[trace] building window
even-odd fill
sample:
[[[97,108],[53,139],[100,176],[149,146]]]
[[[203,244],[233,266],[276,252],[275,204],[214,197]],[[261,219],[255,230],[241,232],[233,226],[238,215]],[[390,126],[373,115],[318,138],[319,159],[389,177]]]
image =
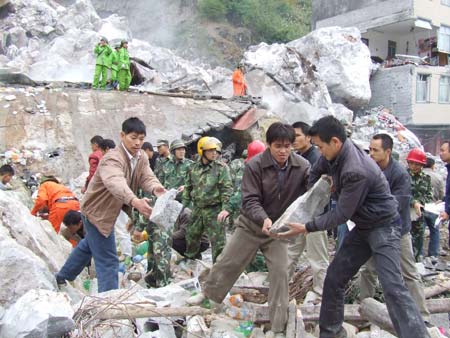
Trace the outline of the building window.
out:
[[[450,6],[450,0],[441,0],[441,4],[448,6]]]
[[[442,76],[440,77],[439,88],[439,103],[450,103],[450,76]]]
[[[425,102],[429,102],[429,83],[430,75],[424,74],[417,74],[416,89],[416,102],[421,103]]]
[[[441,25],[439,29],[438,44],[438,48],[440,52],[446,52],[450,53],[450,27],[448,26]]]
[[[388,40],[388,54],[387,58],[390,59],[395,57],[396,53],[396,42],[394,41]]]

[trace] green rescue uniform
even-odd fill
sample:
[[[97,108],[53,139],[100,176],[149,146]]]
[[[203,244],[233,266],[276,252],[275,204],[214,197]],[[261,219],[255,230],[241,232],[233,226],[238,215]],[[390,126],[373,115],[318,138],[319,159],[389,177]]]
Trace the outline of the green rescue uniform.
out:
[[[233,192],[233,188],[231,179],[229,169],[224,163],[217,161],[210,162],[204,165],[201,160],[194,163],[188,172],[182,197],[183,205],[187,207],[191,201],[193,205],[191,222],[187,227],[186,235],[187,249],[185,255],[187,257],[193,259],[197,256],[199,252],[202,234],[206,233],[211,243],[213,262],[215,262],[225,245],[225,224],[217,221],[218,214],[223,210],[231,211],[229,201]]]

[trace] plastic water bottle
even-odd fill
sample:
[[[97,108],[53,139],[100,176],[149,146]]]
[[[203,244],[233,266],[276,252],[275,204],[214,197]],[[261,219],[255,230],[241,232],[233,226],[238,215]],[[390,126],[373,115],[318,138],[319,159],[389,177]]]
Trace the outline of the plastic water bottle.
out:
[[[237,320],[254,321],[255,317],[255,313],[254,310],[247,307],[246,306],[238,307],[231,306],[226,308],[225,313],[230,317]]]
[[[239,294],[234,294],[236,295],[232,295],[229,297],[229,301],[231,305],[237,307],[241,307],[244,302],[243,296]]]

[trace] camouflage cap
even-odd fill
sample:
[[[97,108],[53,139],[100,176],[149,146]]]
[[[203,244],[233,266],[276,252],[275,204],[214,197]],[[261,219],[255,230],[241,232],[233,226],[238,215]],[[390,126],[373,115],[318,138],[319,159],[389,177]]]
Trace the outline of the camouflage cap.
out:
[[[169,146],[169,141],[165,139],[158,139],[157,142],[156,146],[158,146],[156,147],[162,146],[164,145]]]
[[[186,148],[186,147],[185,143],[181,140],[174,140],[170,145],[170,151],[172,151],[176,149],[182,148]]]

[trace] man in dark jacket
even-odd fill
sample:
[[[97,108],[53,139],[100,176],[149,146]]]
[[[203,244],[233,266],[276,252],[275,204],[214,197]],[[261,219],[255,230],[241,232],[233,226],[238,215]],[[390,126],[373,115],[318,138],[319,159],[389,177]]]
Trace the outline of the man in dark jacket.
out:
[[[236,221],[236,229],[216,263],[212,268],[204,284],[203,293],[191,298],[188,302],[193,305],[202,302],[205,296],[215,302],[221,302],[244,270],[252,261],[259,248],[264,255],[269,273],[268,277],[270,285],[268,298],[269,308],[269,315],[273,332],[278,333],[285,331],[289,298],[288,291],[288,264],[287,243],[273,239],[269,231],[272,225],[297,198],[305,192],[310,165],[308,161],[290,151],[295,138],[294,129],[289,125],[274,122],[269,128],[266,135],[268,149],[252,158],[245,167],[242,182],[242,203],[241,214]]]
[[[370,155],[384,173],[389,184],[391,193],[396,199],[398,203],[398,210],[401,217],[402,224],[400,246],[400,262],[402,274],[406,285],[419,308],[424,320],[428,322],[430,314],[425,303],[425,299],[421,277],[417,270],[414,259],[410,232],[411,228],[410,210],[411,190],[411,180],[410,176],[404,167],[397,161],[391,157],[393,146],[393,139],[387,134],[379,134],[374,135],[370,143]],[[360,277],[360,298],[363,299],[374,296],[376,281],[376,274],[374,260],[371,258],[361,270]]]
[[[443,221],[448,220],[449,220],[450,210],[450,141],[445,141],[442,145],[440,149],[440,157],[442,161],[446,163],[447,173],[445,193],[445,211],[441,212],[440,217]],[[450,246],[450,238],[449,240],[449,248]],[[449,230],[450,228],[450,222],[449,224]]]
[[[364,151],[347,139],[344,126],[335,117],[327,116],[318,120],[312,127],[309,133],[323,155],[311,170],[309,185],[315,183],[322,174],[331,174],[337,197],[336,208],[325,213],[304,224],[295,223],[288,225],[292,228],[279,237],[288,237],[293,235],[329,229],[350,220],[355,223],[355,227],[350,231],[329,267],[325,281],[319,322],[321,338],[347,337],[342,325],[344,316],[344,294],[346,285],[359,269],[370,257],[374,258],[375,265],[384,293],[388,310],[397,334],[401,338],[411,337],[411,333],[418,338],[429,336],[417,306],[403,282],[400,266],[400,249],[401,223],[397,208],[397,202],[390,192],[388,183],[383,173],[374,161],[370,159]]]

